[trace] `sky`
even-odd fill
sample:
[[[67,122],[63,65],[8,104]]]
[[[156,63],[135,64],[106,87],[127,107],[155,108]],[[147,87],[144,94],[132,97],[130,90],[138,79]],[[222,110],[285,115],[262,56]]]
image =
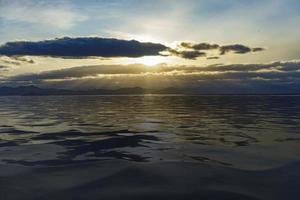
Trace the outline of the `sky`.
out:
[[[151,88],[185,88],[208,92],[220,93],[225,92],[254,92],[287,93],[300,92],[300,2],[296,0],[228,0],[224,1],[214,0],[153,0],[149,1],[133,0],[28,0],[0,0],[0,85],[18,86],[23,85],[36,85],[42,87],[80,89],[138,87]]]

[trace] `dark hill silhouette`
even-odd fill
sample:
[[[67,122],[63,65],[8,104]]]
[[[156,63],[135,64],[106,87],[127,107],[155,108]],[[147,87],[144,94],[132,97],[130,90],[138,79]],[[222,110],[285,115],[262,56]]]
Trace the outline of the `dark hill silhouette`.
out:
[[[156,92],[153,90],[147,90],[139,87],[127,88],[122,88],[114,90],[103,89],[81,90],[73,90],[61,89],[45,88],[41,88],[34,86],[31,85],[29,86],[10,87],[6,86],[0,87],[0,95],[3,96],[25,96],[46,95],[115,95],[138,94],[142,94]]]
[[[299,91],[291,92],[276,92],[263,92],[265,91],[255,93],[250,91],[239,92],[239,91],[235,92],[229,91],[220,93],[208,90],[186,89],[180,89],[172,87],[163,89],[147,89],[139,87],[124,88],[114,89],[100,89],[80,90],[62,89],[46,88],[42,88],[32,85],[27,86],[22,86],[14,87],[4,86],[0,87],[0,96],[39,96],[62,95],[122,95],[157,94],[176,94],[181,95],[179,94],[196,95],[223,95],[221,94],[228,95],[268,95],[285,94],[292,95],[299,94]]]

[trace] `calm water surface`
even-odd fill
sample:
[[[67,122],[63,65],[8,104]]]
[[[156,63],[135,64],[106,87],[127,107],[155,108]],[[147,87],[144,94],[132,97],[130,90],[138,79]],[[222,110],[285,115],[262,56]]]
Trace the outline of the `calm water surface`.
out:
[[[212,166],[251,171],[276,169],[300,161],[300,96],[163,96],[148,95],[144,96],[57,96],[35,97],[0,97],[0,166],[23,166],[27,168],[48,167],[54,168],[62,166],[74,165],[78,166],[89,163],[98,163],[110,161],[123,161],[131,163],[143,163],[147,164],[172,162],[177,163],[203,163]]]

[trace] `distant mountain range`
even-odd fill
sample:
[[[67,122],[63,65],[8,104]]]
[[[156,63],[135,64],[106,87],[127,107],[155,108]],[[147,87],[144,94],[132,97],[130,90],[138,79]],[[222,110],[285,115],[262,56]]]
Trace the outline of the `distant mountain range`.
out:
[[[0,87],[0,96],[24,96],[57,95],[113,95],[144,94],[179,94],[183,93],[183,92],[174,88],[163,89],[161,90],[146,89],[138,87],[128,88],[124,88],[112,90],[106,89],[102,89],[80,90],[75,90],[61,89],[45,88],[41,88],[34,86],[24,86],[14,87],[2,86],[4,87]]]
[[[177,95],[184,94],[199,94],[206,95],[213,94],[211,95],[218,94],[246,94],[244,95],[251,94],[260,94],[258,95],[265,94],[269,95],[272,94],[300,94],[298,93],[283,93],[285,92],[277,93],[227,93],[217,93],[198,91],[199,90],[185,89],[169,88],[157,90],[153,89],[145,89],[140,87],[124,88],[117,89],[113,90],[105,89],[78,90],[64,89],[42,88],[35,86],[29,85],[31,86],[26,86],[10,87],[6,86],[0,87],[0,96],[39,96],[62,95],[122,95],[157,94],[179,94]]]

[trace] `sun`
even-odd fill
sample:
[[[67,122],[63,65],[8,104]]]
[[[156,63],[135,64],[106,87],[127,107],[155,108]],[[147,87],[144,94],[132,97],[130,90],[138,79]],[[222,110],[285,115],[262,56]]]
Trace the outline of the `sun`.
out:
[[[162,63],[166,61],[166,57],[164,56],[145,56],[141,57],[132,59],[128,59],[131,60],[128,62],[139,63],[148,66],[153,66]],[[131,35],[133,36],[131,37],[140,42],[146,42],[159,43],[163,43],[161,40],[150,35],[141,34],[139,35]]]

